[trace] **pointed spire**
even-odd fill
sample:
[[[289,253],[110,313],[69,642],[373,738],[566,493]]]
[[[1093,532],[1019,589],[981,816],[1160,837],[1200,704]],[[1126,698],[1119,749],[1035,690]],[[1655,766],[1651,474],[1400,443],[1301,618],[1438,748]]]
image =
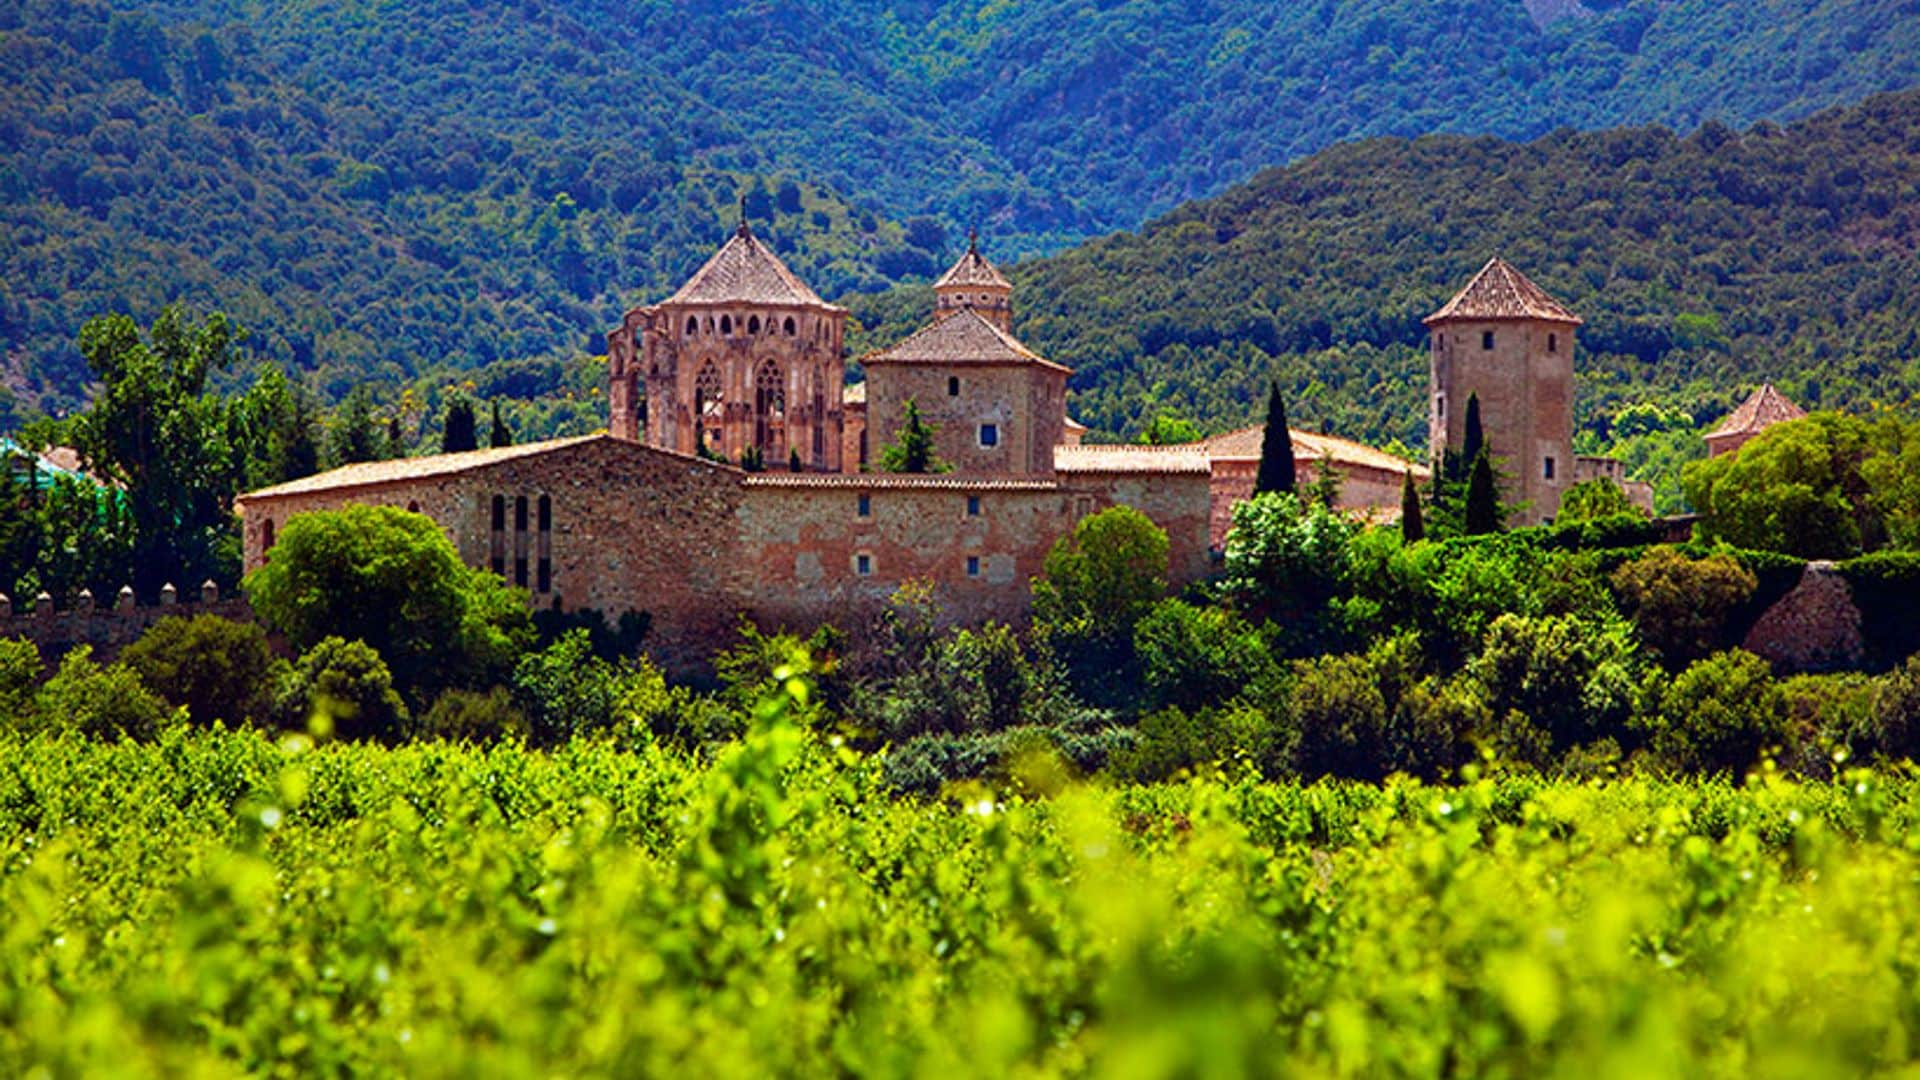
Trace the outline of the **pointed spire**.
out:
[[[1451,320],[1480,320],[1533,319],[1578,325],[1583,321],[1503,259],[1495,255],[1446,305],[1423,321],[1429,325]]]
[[[748,222],[746,206],[746,198],[744,194],[739,197],[736,236],[743,237],[751,237],[752,233]]]
[[[978,246],[978,231],[976,226],[970,226],[968,233],[968,254],[976,257],[979,255]]]

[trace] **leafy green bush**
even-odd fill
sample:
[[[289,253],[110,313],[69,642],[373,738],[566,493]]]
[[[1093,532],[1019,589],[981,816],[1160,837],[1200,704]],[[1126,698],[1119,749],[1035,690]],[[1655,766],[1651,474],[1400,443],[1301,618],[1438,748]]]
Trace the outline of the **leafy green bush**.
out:
[[[230,725],[267,721],[272,707],[271,676],[274,660],[264,631],[257,625],[205,614],[188,617],[168,617],[158,621],[122,652],[120,659],[139,674],[145,684],[173,705],[184,707],[195,723],[210,724],[219,719]]]
[[[1602,738],[1621,739],[1634,712],[1635,695],[1643,674],[1631,629],[1622,620],[1593,621],[1571,616],[1502,616],[1489,627],[1482,652],[1467,667],[1466,677],[1474,682],[1491,715],[1499,719],[1508,752],[1529,764],[1547,769],[1558,756],[1582,744]],[[1537,741],[1523,738],[1516,727],[1536,727],[1543,737]],[[1518,754],[1522,745],[1536,746],[1541,755]]]
[[[1123,505],[1112,507],[1078,521],[1072,532],[1055,543],[1045,560],[1043,574],[1032,582],[1032,614],[1035,632],[1065,664],[1075,690],[1088,700],[1100,705],[1120,705],[1131,697],[1132,638],[1135,625],[1168,590],[1169,541],[1165,532],[1138,510]]]
[[[1304,655],[1323,645],[1334,628],[1328,606],[1344,591],[1349,560],[1348,546],[1360,530],[1348,517],[1289,492],[1266,492],[1234,505],[1232,525],[1226,538],[1221,593],[1234,608],[1256,622],[1271,620],[1279,627],[1289,655]]]
[[[1920,650],[1920,619],[1914,616],[1920,609],[1920,552],[1884,551],[1839,563],[1838,570],[1849,585],[1853,599],[1862,616],[1862,636],[1869,649],[1869,660],[1881,668],[1891,667]]]
[[[82,645],[67,653],[55,673],[39,688],[34,701],[34,727],[47,731],[72,731],[102,741],[122,738],[151,739],[168,726],[174,715],[165,702],[147,688],[131,668],[119,662],[103,666],[92,661],[90,646]]]
[[[281,726],[342,740],[396,742],[406,734],[410,713],[394,686],[391,671],[377,650],[363,642],[328,636],[315,643],[282,675],[274,709]]]
[[[1171,707],[1192,710],[1240,699],[1256,701],[1277,695],[1280,670],[1262,633],[1233,612],[1219,607],[1200,607],[1178,600],[1165,600],[1154,606],[1134,627],[1134,650],[1140,665],[1149,709]]]
[[[484,693],[459,689],[444,691],[412,728],[412,737],[476,744],[483,744],[504,739],[526,740],[531,735],[531,728],[524,713],[514,705],[510,692],[505,687],[496,687]]]
[[[1418,675],[1414,639],[1404,636],[1379,642],[1366,654],[1336,655],[1295,662],[1287,707],[1294,771],[1305,779],[1326,776],[1378,781],[1398,771],[1420,776],[1443,776],[1462,762],[1471,729],[1459,726],[1476,720],[1485,711],[1460,697],[1456,689]]]
[[[1678,668],[1728,644],[1735,627],[1731,619],[1753,595],[1758,583],[1757,576],[1722,551],[1695,560],[1674,547],[1662,546],[1615,569],[1609,578],[1625,612],[1631,618],[1643,639],[1668,665]]]
[[[652,715],[665,707],[670,697],[663,675],[644,660],[614,663],[594,655],[589,632],[575,628],[546,648],[524,656],[513,673],[513,702],[526,716],[535,743],[551,746],[580,736],[616,733],[630,738],[646,734]]]
[[[1244,704],[1219,708],[1205,708],[1190,714],[1175,705],[1149,714],[1138,722],[1134,743],[1112,756],[1110,771],[1121,779],[1137,782],[1161,782],[1217,762],[1227,767],[1240,759],[1270,778],[1286,775],[1291,765],[1288,727],[1276,725],[1265,710]]]
[[[1738,649],[1717,653],[1696,662],[1677,676],[1660,697],[1657,716],[1641,715],[1635,723],[1647,733],[1648,747],[1655,761],[1666,768],[1691,773],[1720,773],[1738,776],[1755,765],[1764,751],[1781,747],[1788,732],[1780,690],[1765,660]]]
[[[21,725],[28,721],[35,689],[42,676],[43,666],[37,646],[23,639],[0,638],[0,722],[9,725]]]

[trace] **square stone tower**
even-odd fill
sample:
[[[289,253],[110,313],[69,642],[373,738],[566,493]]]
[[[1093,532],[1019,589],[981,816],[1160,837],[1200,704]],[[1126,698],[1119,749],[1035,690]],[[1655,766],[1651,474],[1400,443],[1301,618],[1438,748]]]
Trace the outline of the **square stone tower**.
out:
[[[1523,505],[1514,522],[1531,525],[1551,518],[1558,511],[1561,495],[1576,479],[1572,440],[1574,334],[1582,320],[1497,256],[1441,309],[1423,321],[1430,331],[1430,445],[1435,470],[1442,467],[1445,451],[1463,446],[1468,399],[1477,396],[1485,442],[1494,460],[1504,502]]]

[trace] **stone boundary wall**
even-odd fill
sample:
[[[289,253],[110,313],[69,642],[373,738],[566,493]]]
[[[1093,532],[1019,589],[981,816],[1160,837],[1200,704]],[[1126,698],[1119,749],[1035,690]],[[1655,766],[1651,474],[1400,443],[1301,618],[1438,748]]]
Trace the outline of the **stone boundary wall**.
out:
[[[132,589],[124,586],[110,602],[100,603],[85,589],[69,603],[59,604],[47,593],[41,593],[28,608],[0,595],[0,638],[24,639],[36,644],[44,654],[58,654],[83,644],[92,646],[98,659],[109,660],[161,619],[211,614],[238,621],[254,622],[253,612],[243,597],[223,598],[216,584],[207,581],[194,597],[181,598],[174,586],[166,586],[156,604],[136,605]]]

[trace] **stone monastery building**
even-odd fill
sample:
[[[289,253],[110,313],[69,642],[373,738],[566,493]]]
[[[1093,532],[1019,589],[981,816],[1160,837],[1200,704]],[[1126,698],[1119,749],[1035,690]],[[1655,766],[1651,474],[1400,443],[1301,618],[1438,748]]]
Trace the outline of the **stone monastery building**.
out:
[[[1068,369],[1038,356],[1012,336],[1012,285],[972,245],[938,283],[930,323],[898,344],[862,358],[867,381],[847,387],[842,354],[847,311],[820,299],[743,225],[674,295],[628,312],[608,338],[610,419],[607,433],[492,449],[352,465],[241,496],[246,569],[261,565],[289,516],[350,503],[397,506],[429,515],[445,529],[465,560],[530,591],[536,606],[647,614],[652,648],[670,663],[696,661],[743,617],[804,627],[825,620],[852,625],[910,579],[930,579],[951,618],[1019,620],[1049,548],[1081,518],[1115,504],[1139,508],[1169,533],[1174,582],[1199,579],[1223,543],[1232,505],[1251,494],[1261,429],[1248,428],[1184,447],[1088,446],[1067,411]],[[1467,393],[1481,396],[1489,445],[1543,474],[1522,488],[1540,518],[1551,514],[1567,481],[1602,467],[1570,454],[1573,332],[1580,321],[1498,259],[1433,318],[1433,445],[1451,445]],[[1427,470],[1345,439],[1293,432],[1303,483],[1329,464],[1340,472],[1342,506],[1388,518],[1397,513],[1404,474],[1425,480]],[[865,471],[896,436],[909,399],[936,429],[936,454],[952,471],[915,475]],[[711,457],[763,464],[753,472]]]

